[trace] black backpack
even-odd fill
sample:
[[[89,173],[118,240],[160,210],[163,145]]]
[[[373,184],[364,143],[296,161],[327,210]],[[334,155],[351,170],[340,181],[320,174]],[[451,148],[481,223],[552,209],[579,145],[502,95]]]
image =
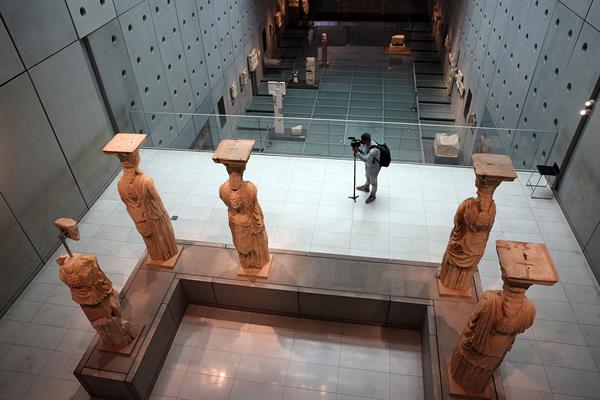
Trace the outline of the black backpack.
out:
[[[384,142],[383,144],[379,144],[371,145],[369,148],[369,152],[372,148],[376,148],[380,150],[380,159],[375,159],[380,165],[382,167],[387,167],[390,165],[391,159],[391,155],[390,151],[388,147]]]

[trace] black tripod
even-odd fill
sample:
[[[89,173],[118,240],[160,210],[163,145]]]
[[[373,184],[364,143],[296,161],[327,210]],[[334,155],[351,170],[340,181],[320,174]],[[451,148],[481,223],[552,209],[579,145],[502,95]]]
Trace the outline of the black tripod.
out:
[[[357,157],[356,153],[352,153],[354,154],[354,171],[353,190],[353,196],[347,196],[355,202],[356,202],[356,199],[360,196],[356,195],[356,163]]]

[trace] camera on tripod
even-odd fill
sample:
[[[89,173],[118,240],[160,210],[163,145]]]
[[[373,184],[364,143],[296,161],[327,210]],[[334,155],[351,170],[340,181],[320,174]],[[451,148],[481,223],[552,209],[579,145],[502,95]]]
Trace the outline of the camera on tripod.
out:
[[[351,141],[350,146],[354,148],[359,149],[361,145],[361,140],[356,138],[357,137],[349,137],[347,138]]]

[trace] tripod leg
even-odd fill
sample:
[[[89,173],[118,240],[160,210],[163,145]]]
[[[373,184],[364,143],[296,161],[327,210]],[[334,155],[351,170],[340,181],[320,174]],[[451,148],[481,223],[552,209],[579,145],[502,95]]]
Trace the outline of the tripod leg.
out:
[[[353,195],[348,197],[351,199],[355,202],[358,197],[356,194],[356,154],[354,154],[354,163],[353,161],[354,169],[353,188]]]

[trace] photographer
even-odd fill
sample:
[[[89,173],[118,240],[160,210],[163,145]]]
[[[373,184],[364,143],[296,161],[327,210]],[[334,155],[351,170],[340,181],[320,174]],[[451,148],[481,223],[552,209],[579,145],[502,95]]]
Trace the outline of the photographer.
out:
[[[367,133],[362,133],[360,142],[361,146],[352,146],[352,150],[358,158],[365,162],[366,183],[364,185],[356,187],[357,190],[363,191],[368,193],[370,190],[370,195],[366,200],[367,204],[372,203],[376,198],[378,175],[381,169],[380,159],[381,157],[381,153],[375,142],[371,140],[371,136]]]

